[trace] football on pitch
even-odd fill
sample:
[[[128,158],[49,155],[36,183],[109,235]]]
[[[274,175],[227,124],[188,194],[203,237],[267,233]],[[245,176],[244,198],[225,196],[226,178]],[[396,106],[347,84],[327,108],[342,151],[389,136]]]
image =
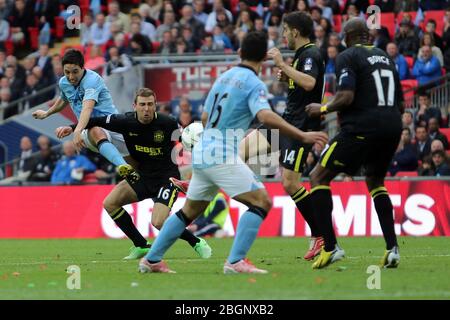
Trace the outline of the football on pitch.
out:
[[[183,131],[181,136],[183,148],[188,151],[192,151],[192,149],[195,144],[200,138],[201,135],[203,131],[203,127],[202,123],[198,122],[194,122],[186,127]]]

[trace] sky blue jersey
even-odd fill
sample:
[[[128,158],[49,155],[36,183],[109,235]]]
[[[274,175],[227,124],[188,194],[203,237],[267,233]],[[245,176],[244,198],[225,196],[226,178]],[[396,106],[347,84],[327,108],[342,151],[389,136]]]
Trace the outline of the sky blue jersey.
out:
[[[204,131],[199,142],[194,146],[192,158],[193,166],[197,168],[205,168],[224,163],[231,163],[228,161],[234,161],[238,155],[239,142],[243,139],[252,121],[258,112],[264,109],[270,109],[267,96],[268,96],[267,86],[261,81],[255,71],[249,67],[243,65],[239,65],[222,74],[214,83],[205,101],[204,111],[208,113],[208,120]]]
[[[110,114],[117,114],[118,112],[117,108],[115,107],[110,93],[104,82],[103,78],[98,74],[91,70],[85,69],[85,73],[78,85],[79,86],[73,86],[64,75],[59,81],[60,95],[61,99],[69,102],[72,109],[78,120],[82,109],[82,102],[85,100],[95,100],[96,102],[95,106],[91,115],[93,117],[106,116]]]

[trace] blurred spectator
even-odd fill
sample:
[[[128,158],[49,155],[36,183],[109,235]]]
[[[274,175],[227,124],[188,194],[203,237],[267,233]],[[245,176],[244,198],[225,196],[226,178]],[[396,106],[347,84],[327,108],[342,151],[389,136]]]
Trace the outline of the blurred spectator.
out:
[[[322,10],[322,14],[321,16],[330,21],[334,20],[333,19],[333,12],[331,8],[327,6],[327,1],[323,0],[316,0],[315,2],[317,7],[318,7]]]
[[[152,24],[154,26],[156,26],[158,24],[157,20],[152,17],[151,14],[151,10],[150,6],[146,3],[141,3],[139,7],[138,12],[141,18],[141,20]]]
[[[120,27],[120,31],[125,33],[129,32],[130,24],[130,19],[127,14],[124,13],[120,11],[120,5],[118,1],[112,1],[108,3],[108,15],[106,18],[106,22],[110,24],[114,23],[118,26]]]
[[[149,16],[156,21],[159,20],[159,14],[161,10],[162,2],[162,0],[147,0],[145,1],[149,8]],[[200,0],[202,1],[204,0]]]
[[[322,26],[318,25],[316,25],[314,29],[315,40],[315,44],[322,52],[326,52],[326,49],[328,40],[326,37],[325,31],[324,30]]]
[[[170,31],[173,27],[179,28],[179,24],[176,22],[175,17],[175,13],[172,11],[168,11],[164,13],[164,18],[163,23],[158,26],[156,30],[156,41],[163,41],[163,38],[166,31]]]
[[[184,55],[182,54],[187,53],[187,44],[184,40],[184,39],[180,37],[176,41],[176,53],[180,55]]]
[[[58,159],[57,155],[52,151],[51,146],[50,140],[47,136],[41,135],[37,140],[39,148],[39,155],[34,159],[33,163],[33,167],[27,181],[50,181],[52,173]]]
[[[184,128],[186,127],[193,122],[194,122],[191,112],[187,111],[181,111],[178,117],[178,122],[182,128]]]
[[[85,156],[81,154],[77,155],[74,145],[72,141],[66,141],[63,145],[63,154],[62,158],[58,161],[54,170],[51,177],[51,184],[68,184],[77,183],[81,181],[85,172],[94,172],[96,169],[95,165]]]
[[[248,10],[243,10],[242,12],[241,10],[236,21],[236,34],[241,30],[247,33],[254,30],[254,25],[249,12]]]
[[[419,109],[415,115],[415,120],[416,124],[421,124],[419,125],[425,126],[427,125],[430,118],[434,118],[438,119],[439,123],[441,122],[442,118],[440,109],[436,107],[431,105],[431,102],[430,95],[426,93],[419,93],[418,104],[419,102]]]
[[[163,33],[163,38],[159,48],[158,49],[158,53],[163,54],[169,54],[176,53],[176,45],[174,40],[173,39],[172,34],[169,29]]]
[[[414,171],[417,169],[418,163],[417,155],[415,147],[411,143],[411,132],[409,128],[403,128],[400,141],[396,152],[393,158],[390,166],[389,171],[392,176],[395,176],[398,171]]]
[[[424,158],[430,153],[431,147],[431,141],[428,136],[426,128],[423,126],[418,126],[416,127],[415,136],[415,140],[416,140],[415,144],[416,152],[418,159],[418,160],[423,161]]]
[[[182,96],[180,99],[178,104],[173,111],[173,115],[177,117],[179,116],[181,112],[188,112],[192,113],[192,106],[189,100],[186,96]]]
[[[265,28],[263,19],[259,17],[257,17],[254,21],[254,31],[262,32],[266,34],[267,36],[267,29]]]
[[[11,101],[11,91],[9,87],[5,87],[0,89],[0,114],[1,116],[3,113],[3,118],[7,118],[15,114],[17,114],[17,106],[14,106],[7,108],[9,104]],[[2,117],[0,116],[0,120]]]
[[[15,50],[15,54],[18,54],[20,58],[27,55],[30,51],[30,39],[28,29],[29,27],[33,27],[35,23],[33,12],[33,4],[31,1],[27,4],[24,0],[15,0],[13,9],[11,14],[9,18],[10,24],[11,40],[14,42],[16,51]]]
[[[422,170],[419,170],[419,174],[422,176],[450,176],[450,168],[448,164],[448,160],[444,151],[440,150],[436,150],[431,155],[431,159],[427,159],[423,164]]]
[[[28,75],[32,73],[32,70],[36,64],[36,59],[32,56],[34,55],[28,55],[23,61],[23,66],[25,70],[25,75]]]
[[[186,4],[182,7],[181,14],[181,18],[179,22],[182,27],[187,26],[191,28],[193,35],[195,38],[202,39],[204,35],[204,24],[200,22],[196,19],[194,17],[194,12],[193,8],[190,4]]]
[[[269,48],[276,47],[280,46],[281,44],[280,33],[279,35],[278,28],[276,27],[271,26],[269,27],[268,28],[268,34]]]
[[[31,156],[33,152],[32,147],[33,146],[31,140],[28,136],[23,136],[20,141],[20,147],[21,151],[19,164],[18,168],[18,172],[21,173],[27,172],[31,170],[33,164],[33,160]]]
[[[213,37],[213,41],[220,47],[224,49],[233,49],[232,43],[231,42],[228,36],[224,33],[222,28],[220,26],[216,25],[214,28]]]
[[[159,105],[158,106],[158,112],[159,112],[163,114],[168,115],[168,116],[172,114],[172,111],[170,105],[166,104],[161,104]]]
[[[213,41],[213,37],[211,35],[207,35],[204,39],[203,44],[200,49],[201,52],[204,53],[210,53],[223,51],[223,47],[219,45]]]
[[[52,57],[52,66],[54,74],[55,79],[55,83],[58,83],[60,78],[64,76],[64,73],[62,65],[62,60],[59,54],[54,54]]]
[[[439,60],[434,56],[432,55],[432,51],[430,46],[423,45],[422,50],[422,56],[419,56],[414,65],[413,71],[413,75],[415,76],[418,81],[419,85],[428,84],[433,80],[440,78],[442,74],[441,72],[441,68]]]
[[[211,12],[208,17],[207,21],[205,25],[205,31],[208,32],[212,32],[217,23],[217,13],[224,10],[228,18],[231,23],[233,21],[233,17],[231,12],[229,10],[225,9],[223,4],[223,0],[214,0],[213,4],[213,8]]]
[[[25,79],[21,79],[23,78],[17,76],[17,73],[15,67],[11,66],[7,66],[5,71],[5,75],[8,79],[9,83],[9,86],[11,90],[11,100],[15,100],[21,97],[21,91],[25,84]]]
[[[338,54],[338,50],[337,48],[333,46],[329,46],[327,49],[327,54],[325,74],[334,74],[336,70],[336,58]]]
[[[443,36],[444,52],[443,50],[444,56],[444,64],[447,71],[448,73],[450,70],[450,8],[449,6],[445,12],[444,23],[444,32]]]
[[[438,119],[434,118],[430,118],[428,121],[428,134],[431,140],[439,140],[443,143],[444,149],[449,149],[449,143],[446,136],[439,131],[439,123]]]
[[[44,88],[34,73],[30,73],[26,78],[26,85],[24,89],[23,90],[22,96],[24,97],[28,97],[34,94],[35,94]],[[26,100],[25,105],[25,109],[33,108],[34,107],[38,105],[47,101],[47,97],[41,94]]]
[[[131,21],[132,25],[136,23],[139,27],[139,33],[147,37],[150,41],[154,42],[157,41],[157,30],[154,25],[150,23],[143,20],[139,14],[132,14],[131,17]],[[137,29],[136,31],[136,29],[131,31],[132,34],[136,34]]]
[[[402,122],[403,128],[409,128],[410,130],[411,138],[414,139],[415,137],[415,136],[414,117],[412,112],[406,109],[402,115]]]
[[[399,74],[400,80],[405,80],[409,78],[409,69],[408,64],[406,60],[403,55],[398,53],[398,48],[396,44],[392,42],[387,45],[386,49],[387,53],[391,59],[395,62],[397,70]]]
[[[187,52],[195,52],[200,49],[201,45],[201,43],[200,38],[195,37],[193,34],[192,29],[189,25],[185,25],[182,29],[182,36],[183,40],[187,43]]]
[[[445,151],[444,146],[441,140],[438,140],[436,139],[432,141],[431,146],[431,153],[436,152],[434,151],[440,150]]]
[[[420,0],[420,7],[423,11],[434,10],[443,10],[448,4],[448,0]]]
[[[91,33],[92,27],[94,23],[94,19],[92,13],[88,11],[83,17],[83,21],[80,25],[80,37],[81,43],[84,47],[85,46],[89,45],[92,41],[92,37]]]
[[[408,12],[417,11],[418,9],[418,4],[419,0],[396,0],[391,2],[395,2],[395,7],[394,9],[396,13],[403,12]]]
[[[326,37],[327,36],[332,32],[333,32],[333,27],[331,23],[328,19],[322,17],[320,20],[320,24],[319,25],[324,29]]]
[[[436,22],[434,19],[429,19],[427,22],[425,29],[425,31],[433,36],[435,45],[442,50],[443,48],[443,44],[442,39],[436,32],[437,23]]]
[[[403,20],[400,24],[400,27],[395,36],[395,41],[398,46],[399,53],[405,55],[413,57],[417,54],[419,47],[419,40],[417,36],[411,28],[412,24]]]
[[[385,35],[382,29],[371,29],[369,33],[370,33],[370,39],[374,46],[384,51],[386,51],[387,44],[388,44],[390,40],[389,38],[390,37]]]
[[[269,26],[269,22],[271,19],[272,12],[277,11],[278,13],[281,9],[279,0],[269,0],[269,5],[266,12],[265,12],[263,17],[264,23],[265,28],[267,29]],[[305,0],[300,0],[303,1]]]
[[[51,58],[49,55],[49,46],[46,44],[41,44],[39,47],[39,51],[37,52],[36,57],[35,66],[39,66],[41,68],[42,72],[42,79],[40,79],[42,87],[48,86],[49,85],[54,84],[54,73]]]
[[[98,13],[95,18],[95,22],[92,26],[90,32],[91,41],[90,44],[101,46],[106,44],[110,38],[111,37],[110,28],[110,23],[106,21],[105,17],[103,13]]]
[[[126,54],[120,54],[119,49],[115,46],[113,46],[108,49],[109,56],[109,60],[106,65],[106,75],[108,76],[114,73],[120,73],[124,72],[128,70],[132,67],[132,63],[131,61]]]
[[[347,10],[349,6],[354,5],[359,12],[365,12],[367,11],[367,7],[370,5],[369,0],[347,0],[345,5],[344,10],[345,11]]]
[[[204,12],[204,7],[205,1],[203,0],[195,0],[193,1],[194,7],[193,17],[198,21],[204,25],[206,25],[208,18],[208,14]]]
[[[131,37],[129,45],[130,54],[133,55],[137,55],[148,54],[153,52],[153,48],[152,44],[147,37],[139,33],[140,34],[135,34]]]
[[[320,20],[322,16],[322,9],[316,6],[312,6],[310,10],[312,20],[314,21],[314,25],[320,25]]]
[[[338,48],[338,52],[340,53],[346,49],[347,48],[343,45],[339,36],[339,34],[335,33],[331,33],[328,38],[328,46],[334,46]]]
[[[441,67],[445,66],[444,65],[444,60],[442,52],[440,48],[436,46],[435,45],[434,37],[432,33],[424,33],[420,43],[421,48],[420,48],[418,53],[418,57],[422,57],[423,55],[423,46],[429,46],[432,50],[432,55],[438,59]]]
[[[0,0],[0,19],[8,19],[11,13],[12,9],[12,4],[11,0]]]
[[[5,19],[1,19],[0,22],[0,48],[3,49],[5,48],[4,43],[9,37],[10,30],[9,29],[9,22]]]

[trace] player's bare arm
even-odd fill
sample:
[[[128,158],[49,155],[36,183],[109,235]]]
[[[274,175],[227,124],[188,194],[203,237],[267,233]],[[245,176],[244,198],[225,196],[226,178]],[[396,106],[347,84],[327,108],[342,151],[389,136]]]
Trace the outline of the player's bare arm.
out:
[[[317,80],[313,77],[297,70],[291,66],[284,62],[281,52],[278,48],[272,48],[267,53],[268,57],[273,59],[274,63],[281,71],[283,75],[279,75],[280,80],[284,79],[283,73],[287,77],[291,79],[299,86],[303,87],[306,91],[310,91],[314,89]]]
[[[317,143],[323,146],[327,143],[328,137],[326,133],[322,132],[304,132],[298,129],[284,120],[277,114],[270,110],[262,110],[257,113],[258,120],[266,125],[271,128],[275,128],[279,129],[281,134],[288,136],[306,143]]]
[[[57,113],[63,110],[69,103],[69,102],[61,98],[57,98],[57,99],[53,105],[47,111],[41,110],[36,110],[36,111],[32,113],[32,115],[35,119],[39,119],[42,120],[46,118],[55,113]]]
[[[201,116],[201,120],[203,125],[203,127],[205,127],[208,119],[208,114],[207,112],[203,112]]]
[[[329,103],[325,105],[320,104],[316,103],[309,104],[305,109],[309,117],[318,117],[327,113],[344,110],[346,108],[351,105],[354,99],[354,91],[350,90],[345,90],[341,91],[338,91],[334,99]]]
[[[83,105],[79,120],[77,126],[74,131],[74,136],[73,141],[77,150],[81,150],[85,145],[83,140],[81,136],[81,131],[86,128],[86,127],[88,123],[92,112],[95,106],[95,100],[85,100],[84,102],[83,100]]]

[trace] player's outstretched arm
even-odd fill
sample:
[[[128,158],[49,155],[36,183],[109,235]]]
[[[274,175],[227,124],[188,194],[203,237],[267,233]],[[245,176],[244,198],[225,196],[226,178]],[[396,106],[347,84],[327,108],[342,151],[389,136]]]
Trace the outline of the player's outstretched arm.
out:
[[[46,118],[55,113],[57,113],[61,111],[68,105],[68,101],[65,100],[59,97],[58,97],[54,104],[46,111],[42,110],[36,110],[36,111],[32,113],[32,115],[35,119],[39,119],[42,120]]]
[[[335,98],[329,103],[325,105],[320,104],[316,103],[309,104],[305,109],[309,117],[317,117],[331,112],[344,110],[346,108],[351,105],[354,99],[354,91],[350,90],[337,91]]]
[[[258,120],[260,121],[270,128],[279,129],[281,134],[285,135],[308,144],[317,143],[323,146],[327,143],[328,137],[326,133],[322,132],[304,132],[298,129],[287,122],[281,117],[273,111],[267,109],[263,109],[257,113]]]

